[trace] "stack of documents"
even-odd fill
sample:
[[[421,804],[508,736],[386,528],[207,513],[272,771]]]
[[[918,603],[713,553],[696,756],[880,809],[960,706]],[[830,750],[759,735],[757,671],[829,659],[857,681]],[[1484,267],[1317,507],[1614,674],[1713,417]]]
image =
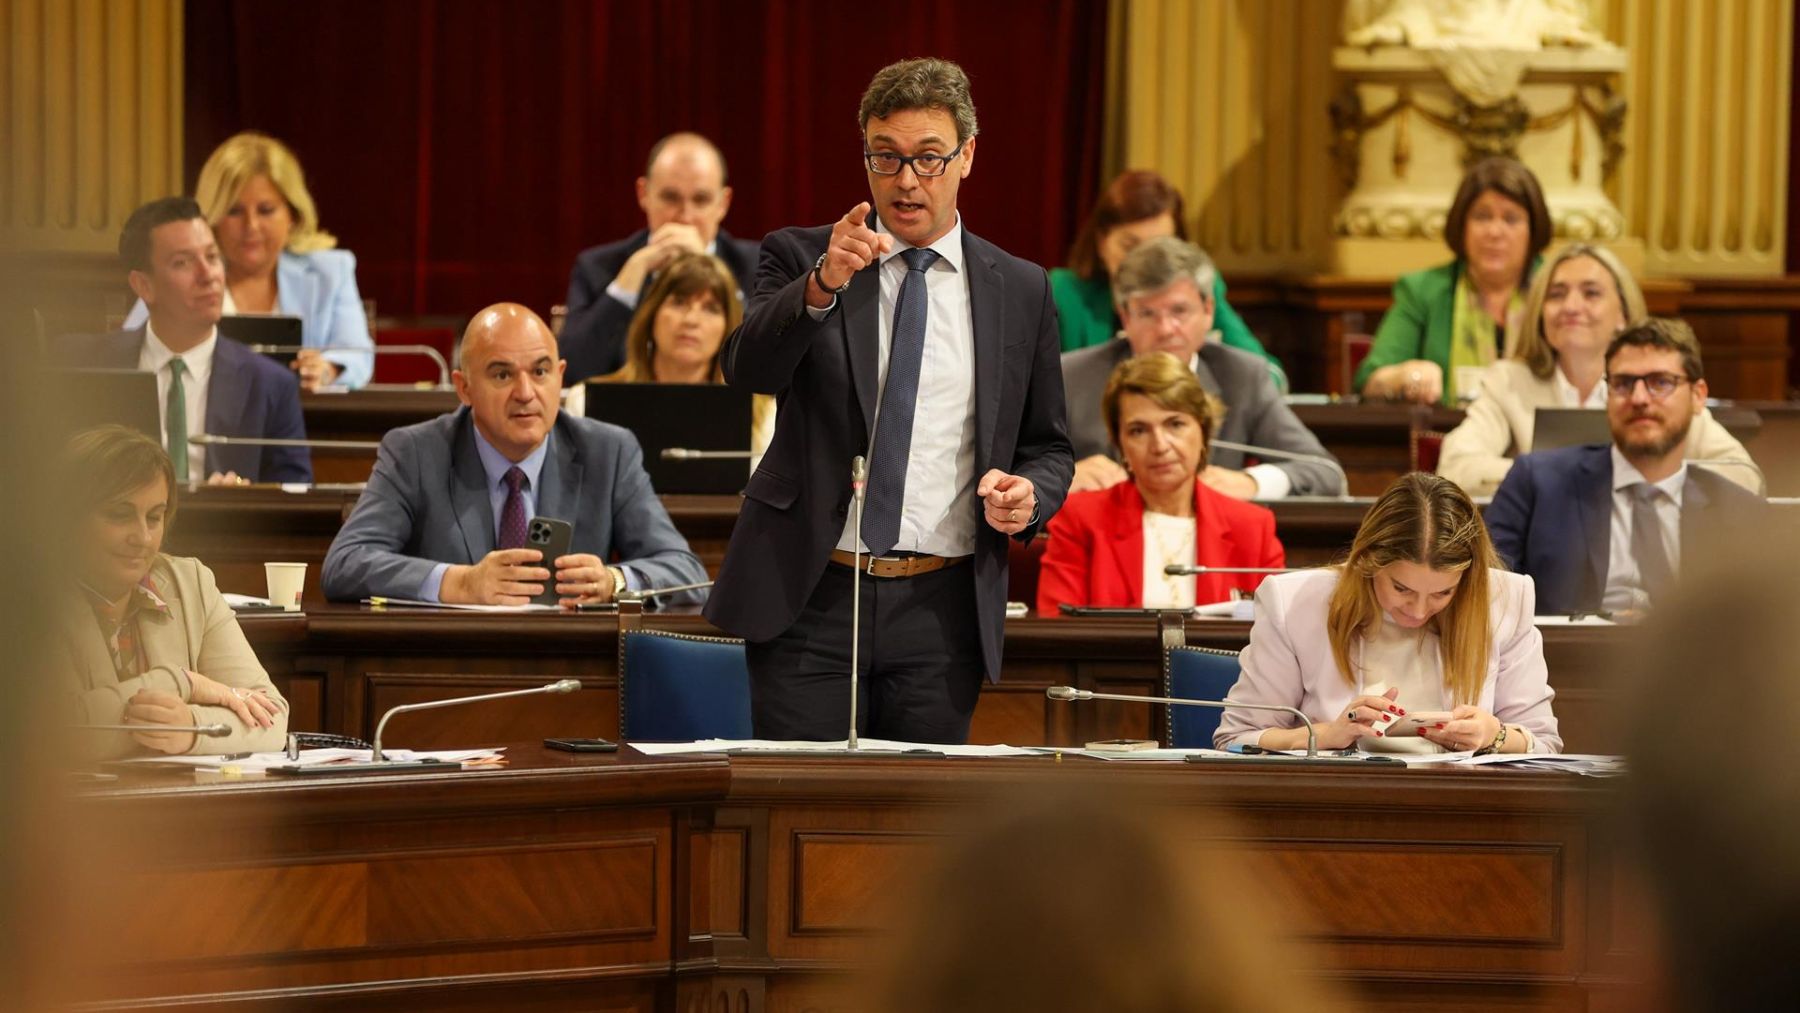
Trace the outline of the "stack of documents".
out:
[[[1489,754],[1471,758],[1467,763],[1478,766],[1504,765],[1509,769],[1547,770],[1599,777],[1614,777],[1623,775],[1626,771],[1624,757],[1592,754]]]
[[[748,740],[707,739],[690,742],[664,743],[655,742],[629,743],[633,748],[648,755],[670,755],[704,753],[754,753],[762,751],[840,753],[848,749],[847,741]],[[859,749],[879,753],[931,752],[950,757],[1015,757],[1036,755],[1033,750],[1001,744],[991,745],[953,745],[906,742],[868,738],[860,738]]]
[[[371,749],[326,748],[302,750],[297,761],[281,751],[230,755],[210,755],[149,756],[117,761],[120,766],[160,769],[180,768],[203,772],[233,774],[246,777],[264,776],[273,767],[343,765],[370,762]],[[458,764],[465,770],[499,766],[504,762],[503,748],[479,749],[440,751],[416,751],[400,749],[384,749],[384,757],[391,761],[413,761],[429,759]]]

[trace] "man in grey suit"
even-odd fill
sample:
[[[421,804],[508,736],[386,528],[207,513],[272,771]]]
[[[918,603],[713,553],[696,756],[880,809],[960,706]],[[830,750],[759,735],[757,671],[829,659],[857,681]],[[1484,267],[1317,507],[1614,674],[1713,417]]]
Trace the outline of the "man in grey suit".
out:
[[[1331,456],[1291,410],[1272,381],[1264,359],[1211,340],[1216,269],[1203,250],[1183,240],[1169,236],[1143,243],[1126,256],[1113,282],[1125,334],[1118,340],[1063,355],[1062,366],[1070,435],[1077,461],[1071,492],[1107,488],[1127,478],[1102,416],[1102,395],[1117,364],[1137,355],[1161,350],[1190,365],[1203,387],[1227,406],[1215,439],[1326,458]],[[1271,500],[1291,495],[1335,496],[1344,492],[1339,472],[1320,462],[1272,461],[1244,468],[1244,453],[1215,448],[1201,477],[1210,487],[1239,499]]]
[[[478,313],[463,336],[453,379],[464,407],[436,419],[391,431],[384,438],[368,486],[329,550],[322,573],[327,598],[352,601],[371,596],[473,604],[523,605],[552,579],[563,606],[606,602],[621,588],[669,587],[706,581],[705,572],[652,490],[637,441],[628,430],[558,412],[565,363],[559,359],[556,339],[537,314],[517,304],[497,304]],[[569,554],[550,561],[525,544],[528,519],[535,516],[566,520],[575,528]],[[700,600],[704,595],[693,592],[662,598],[663,603]]]

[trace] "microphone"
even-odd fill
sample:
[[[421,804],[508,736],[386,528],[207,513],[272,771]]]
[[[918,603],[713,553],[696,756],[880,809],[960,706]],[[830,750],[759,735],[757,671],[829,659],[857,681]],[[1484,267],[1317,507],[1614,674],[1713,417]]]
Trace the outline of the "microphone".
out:
[[[1164,575],[1177,576],[1201,575],[1212,573],[1239,574],[1278,574],[1292,572],[1299,568],[1241,567],[1225,567],[1183,564],[1168,564],[1163,569]]]
[[[1298,708],[1280,705],[1241,703],[1230,703],[1222,701],[1099,693],[1068,686],[1051,686],[1044,691],[1049,699],[1068,702],[1099,700],[1205,707],[1220,709],[1239,708],[1285,712],[1298,717],[1307,729],[1307,759],[1318,759],[1315,730],[1312,721]]]
[[[1340,482],[1339,499],[1351,499],[1347,474],[1339,462],[1327,455],[1295,452],[1216,439],[1207,441],[1208,446],[1280,460],[1319,464],[1332,470],[1338,477]]]
[[[664,448],[660,453],[660,459],[681,461],[692,460],[717,460],[721,459],[748,460],[755,456],[752,450],[725,450],[715,451],[686,448]]]
[[[640,602],[659,597],[695,590],[707,589],[714,585],[715,581],[709,580],[700,582],[659,588],[638,589],[640,590],[620,589],[614,595],[616,601],[636,601]]]
[[[80,724],[68,726],[73,729],[91,731],[173,733],[190,733],[205,737],[224,737],[231,734],[231,728],[222,722],[211,724],[182,725],[168,724]]]
[[[382,750],[382,738],[387,722],[397,714],[542,693],[572,693],[581,687],[578,679],[562,679],[539,687],[456,698],[400,705],[389,709],[378,722],[371,753],[372,765],[388,763]]]
[[[860,609],[860,594],[863,575],[861,561],[863,546],[861,534],[867,479],[867,464],[864,455],[858,455],[853,458],[851,470],[851,486],[854,504],[853,539],[853,602],[850,677],[850,711],[846,748],[852,752],[859,748],[857,725],[859,679]]]
[[[315,348],[321,352],[342,352],[378,356],[386,354],[396,354],[430,358],[438,368],[439,375],[438,388],[443,389],[451,388],[450,367],[440,352],[432,346],[420,344],[397,345],[377,345],[371,348],[351,346],[325,346]],[[251,351],[261,354],[293,355],[315,346],[252,344],[247,346]],[[410,389],[412,385],[393,385]]]
[[[188,443],[206,446],[249,446],[290,447],[312,449],[354,450],[370,452],[378,451],[380,445],[378,441],[296,439],[232,436],[198,433],[188,436]]]

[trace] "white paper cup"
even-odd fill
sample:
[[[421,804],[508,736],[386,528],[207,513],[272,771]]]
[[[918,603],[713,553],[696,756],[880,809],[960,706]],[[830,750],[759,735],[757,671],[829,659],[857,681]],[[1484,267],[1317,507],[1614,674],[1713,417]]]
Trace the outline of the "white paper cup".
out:
[[[287,611],[299,611],[301,607],[301,597],[303,592],[307,565],[303,563],[279,562],[270,562],[265,564],[269,602]]]

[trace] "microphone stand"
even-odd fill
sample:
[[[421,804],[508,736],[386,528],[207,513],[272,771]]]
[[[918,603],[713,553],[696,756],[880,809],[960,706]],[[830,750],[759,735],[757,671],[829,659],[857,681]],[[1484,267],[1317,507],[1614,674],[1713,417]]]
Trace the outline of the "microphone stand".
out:
[[[378,722],[368,763],[309,766],[294,765],[270,768],[268,772],[293,776],[352,776],[397,773],[420,773],[458,769],[459,765],[432,758],[406,761],[387,760],[382,748],[382,739],[387,723],[398,714],[478,702],[545,693],[569,693],[580,689],[579,679],[563,679],[539,687],[400,705],[389,709]]]
[[[662,460],[748,460],[754,456],[754,452],[749,450],[703,450],[675,447],[677,448],[664,448],[659,455]]]
[[[188,443],[206,446],[223,446],[234,445],[243,446],[288,447],[310,449],[355,450],[373,453],[378,450],[380,445],[378,441],[294,439],[232,436],[198,433],[188,436]]]
[[[349,346],[326,346],[316,349],[321,352],[342,352],[378,356],[384,354],[399,354],[431,358],[439,371],[439,380],[435,389],[442,390],[451,389],[450,368],[442,353],[430,345],[410,344],[406,345],[380,345],[369,348]],[[294,355],[312,346],[254,344],[246,346],[252,351],[261,354]],[[397,387],[403,389],[415,389],[413,385],[401,384],[397,385],[378,385],[382,387]]]
[[[74,729],[92,731],[144,732],[157,733],[189,733],[204,737],[224,737],[231,734],[231,729],[224,723],[190,725],[160,724],[80,724],[69,726]]]
[[[1307,750],[1304,757],[1296,757],[1277,752],[1243,757],[1226,757],[1191,755],[1187,757],[1187,762],[1237,762],[1241,759],[1257,763],[1309,763],[1374,762],[1380,764],[1391,764],[1393,768],[1404,769],[1404,763],[1388,756],[1352,754],[1337,756],[1319,754],[1316,743],[1316,732],[1312,721],[1300,709],[1283,705],[1243,703],[1185,698],[1157,697],[1101,693],[1065,686],[1051,686],[1044,692],[1049,699],[1067,702],[1099,700],[1204,707],[1224,710],[1235,708],[1284,712],[1298,717],[1307,731]]]
[[[850,673],[850,715],[847,739],[847,749],[854,752],[859,748],[857,725],[859,679],[860,609],[860,593],[862,581],[862,525],[867,477],[866,458],[858,454],[852,461],[853,525],[853,604]]]
[[[1226,567],[1186,564],[1170,564],[1163,567],[1165,575],[1176,576],[1200,575],[1214,573],[1237,574],[1277,574],[1294,572],[1295,568],[1243,567]]]

